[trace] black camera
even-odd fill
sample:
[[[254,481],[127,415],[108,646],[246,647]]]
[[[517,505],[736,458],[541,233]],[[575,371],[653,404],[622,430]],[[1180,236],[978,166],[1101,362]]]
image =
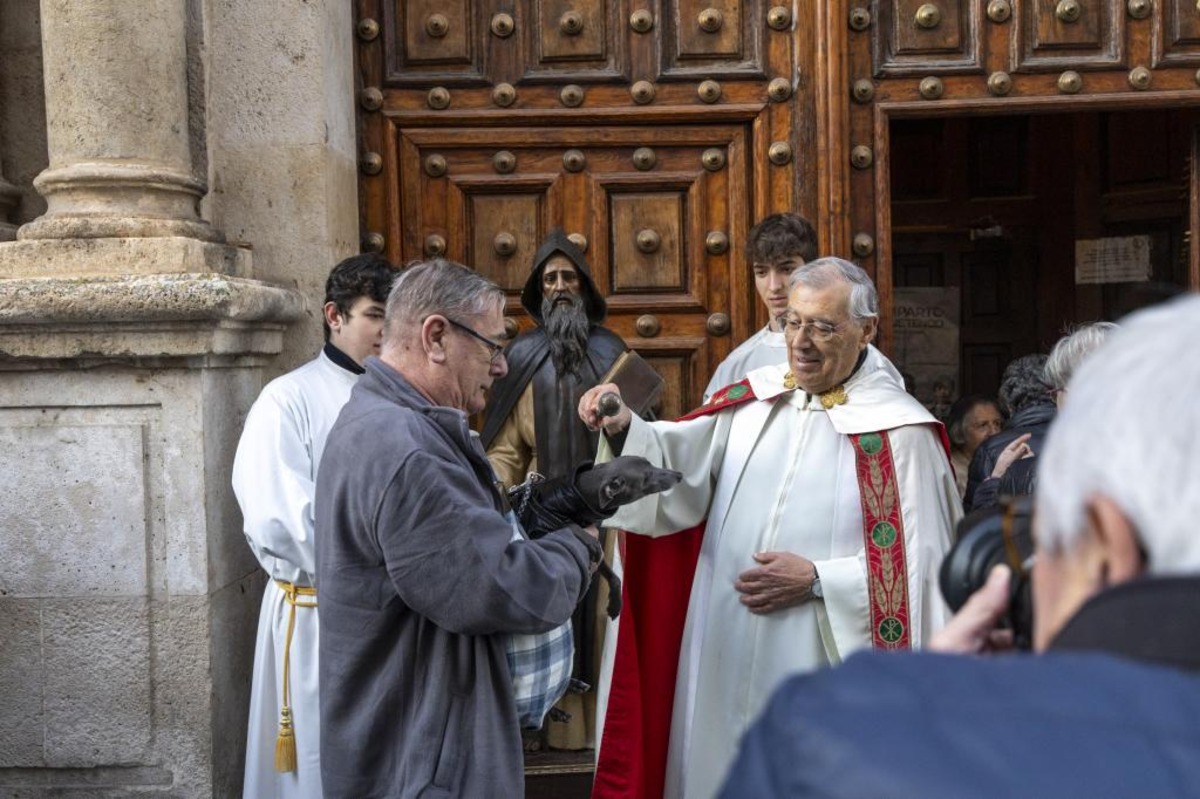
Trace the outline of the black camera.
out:
[[[956,542],[941,564],[939,579],[942,595],[953,612],[957,612],[974,593],[984,585],[993,567],[1002,563],[1008,565],[1012,571],[1009,608],[999,627],[1012,629],[1015,647],[1028,650],[1032,644],[1032,600],[1030,582],[1030,571],[1033,561],[1033,543],[1031,531],[1032,499],[1029,495],[1003,498],[999,505],[969,514],[959,522]]]

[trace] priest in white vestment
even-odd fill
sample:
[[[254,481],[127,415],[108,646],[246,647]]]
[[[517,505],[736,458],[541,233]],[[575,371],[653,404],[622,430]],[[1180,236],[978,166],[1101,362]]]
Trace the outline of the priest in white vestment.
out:
[[[665,796],[691,799],[715,795],[733,758],[739,738],[786,675],[836,664],[858,648],[918,648],[947,616],[937,585],[937,573],[962,510],[939,423],[905,391],[895,367],[870,344],[877,329],[877,298],[869,278],[856,264],[825,257],[794,270],[785,322],[790,360],[751,372],[746,380],[715,393],[706,408],[677,422],[646,423],[624,412],[605,420],[597,414],[598,398],[615,386],[599,386],[583,397],[579,410],[586,423],[605,427],[601,460],[611,454],[640,455],[659,465],[685,473],[680,486],[624,507],[609,523],[633,533],[659,537],[706,522],[692,583],[679,657],[666,763]],[[611,744],[602,726],[597,786],[607,785],[605,748]],[[606,651],[603,689],[620,654]],[[604,790],[594,796],[642,796],[636,789]],[[653,579],[668,581],[689,576],[663,573]]]
[[[316,605],[313,502],[317,469],[328,433],[349,396],[367,356],[380,353],[386,299],[396,272],[389,262],[379,256],[354,256],[338,264],[328,276],[323,314],[327,341],[317,358],[269,383],[249,411],[234,461],[232,482],[244,519],[244,531],[252,551],[270,578],[263,596],[255,651],[243,795],[247,799],[322,799],[319,751],[318,624]]]

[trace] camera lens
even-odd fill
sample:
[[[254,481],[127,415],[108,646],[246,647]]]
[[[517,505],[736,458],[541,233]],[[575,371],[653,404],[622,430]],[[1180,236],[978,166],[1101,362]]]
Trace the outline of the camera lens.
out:
[[[975,592],[985,584],[992,569],[999,564],[1008,564],[1013,571],[1009,611],[1000,626],[1012,628],[1016,645],[1022,648],[1030,647],[1032,626],[1032,601],[1029,582],[1029,567],[1032,563],[1031,502],[1028,496],[1007,498],[997,506],[970,514],[959,523],[956,542],[941,564],[939,583],[943,596],[952,611],[957,612]]]

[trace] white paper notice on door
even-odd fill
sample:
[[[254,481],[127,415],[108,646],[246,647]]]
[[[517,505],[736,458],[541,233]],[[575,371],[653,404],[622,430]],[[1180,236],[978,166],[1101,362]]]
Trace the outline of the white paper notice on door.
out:
[[[1075,283],[1080,284],[1093,284],[1149,281],[1152,274],[1150,255],[1151,239],[1149,235],[1126,236],[1075,241]]]

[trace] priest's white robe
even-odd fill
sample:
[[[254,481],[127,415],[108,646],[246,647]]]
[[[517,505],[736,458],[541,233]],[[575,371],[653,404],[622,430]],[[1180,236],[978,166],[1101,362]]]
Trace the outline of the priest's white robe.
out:
[[[747,375],[757,400],[684,422],[632,423],[622,452],[684,473],[684,480],[675,488],[624,507],[608,524],[625,530],[654,536],[684,530],[708,518],[690,597],[678,668],[665,784],[667,797],[710,797],[719,789],[741,736],[785,676],[836,663],[872,642],[862,510],[851,434],[888,430],[896,472],[904,535],[912,645],[919,646],[948,616],[937,585],[937,574],[961,511],[955,481],[930,413],[906,393],[892,364],[872,346],[863,364],[844,387],[849,401],[826,411],[817,397],[782,386],[787,364],[764,367]],[[813,600],[766,615],[751,615],[732,586],[740,573],[755,566],[753,553],[784,550],[812,559],[820,577],[825,600]],[[613,651],[607,651],[601,687],[611,678]],[[606,640],[618,641],[615,629]]]
[[[733,350],[718,366],[704,392],[703,400],[706,404],[710,397],[722,388],[742,380],[750,372],[762,367],[785,363],[788,359],[787,345],[782,332],[774,332],[767,326],[757,332]]]
[[[329,432],[358,377],[321,353],[316,359],[270,382],[250,409],[235,457],[232,482],[244,519],[244,531],[253,553],[270,577],[262,601],[255,651],[243,796],[247,799],[322,799],[319,753],[318,608],[297,607],[290,652],[289,695],[297,753],[297,771],[283,774],[274,769],[275,746],[283,700],[282,669],[290,607],[275,580],[311,587],[316,583],[313,500],[318,467]]]

